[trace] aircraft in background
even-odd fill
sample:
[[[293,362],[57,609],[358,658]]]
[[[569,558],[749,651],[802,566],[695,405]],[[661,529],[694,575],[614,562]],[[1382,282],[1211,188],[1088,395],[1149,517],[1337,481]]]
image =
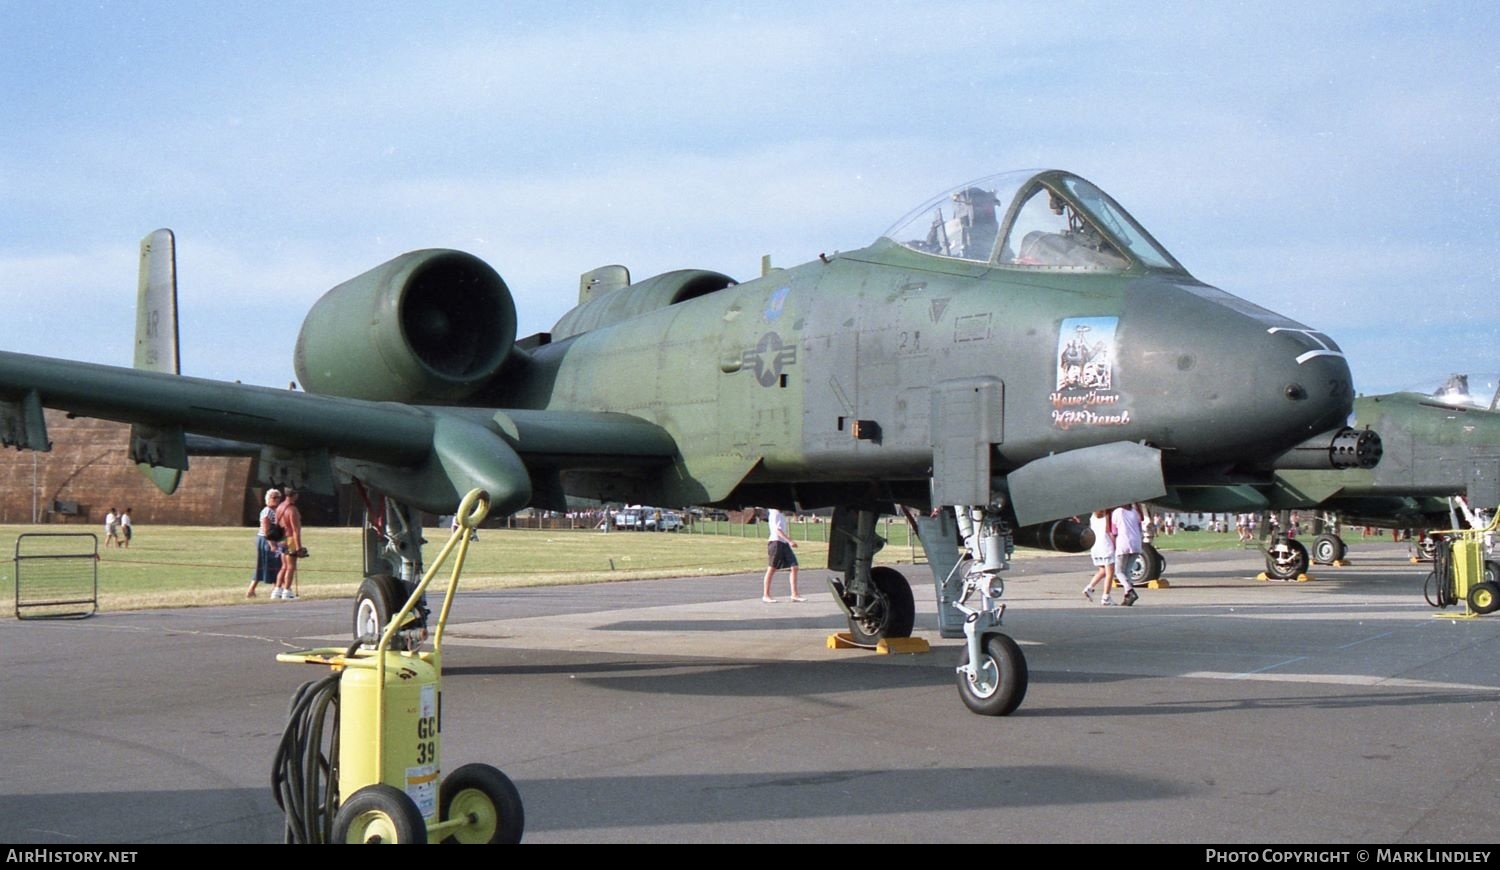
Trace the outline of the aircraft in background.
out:
[[[1475,385],[1483,385],[1482,395],[1470,394],[1471,376],[1458,374],[1431,393],[1411,391],[1355,399],[1353,427],[1381,432],[1384,456],[1374,469],[1324,470],[1277,470],[1269,483],[1222,488],[1173,487],[1163,502],[1184,510],[1227,513],[1303,511],[1331,515],[1341,524],[1418,531],[1462,527],[1464,514],[1449,499],[1462,496],[1476,509],[1493,511],[1500,502],[1500,394],[1493,377],[1474,375]],[[1288,523],[1283,516],[1279,531],[1266,544],[1267,574],[1276,579],[1291,579],[1306,571],[1310,563],[1329,564],[1343,559],[1348,548],[1336,528],[1316,528],[1311,550],[1283,533]]]
[[[999,629],[1003,573],[1012,545],[1077,546],[1065,519],[1104,506],[1160,498],[1172,486],[1268,483],[1277,470],[1368,467],[1380,457],[1379,437],[1345,427],[1354,396],[1347,360],[1327,335],[1192,278],[1115,200],[1077,175],[1049,170],[1004,174],[963,185],[923,205],[868,247],[739,282],[720,272],[689,268],[634,282],[623,266],[604,266],[581,276],[578,304],[547,333],[518,340],[512,294],[499,273],[472,255],[448,249],[409,252],[331,289],[310,308],[296,343],[295,367],[303,392],[210,381],[178,375],[172,236],[161,230],[144,240],[135,369],[0,352],[0,429],[8,446],[47,449],[42,407],[132,423],[131,453],[167,492],[187,467],[191,435],[256,444],[267,481],[331,492],[335,480],[354,483],[366,497],[365,576],[355,603],[355,636],[368,636],[396,610],[422,569],[420,511],[448,515],[471,487],[486,491],[497,515],[528,507],[562,509],[567,497],[673,505],[834,507],[829,584],[858,640],[909,636],[915,619],[911,588],[897,571],[874,567],[876,518],[900,503],[940,517],[924,542],[950,565],[937,579],[943,629],[967,637],[956,678],[962,699],[978,713],[1007,714],[1020,704],[1028,684],[1025,657]]]

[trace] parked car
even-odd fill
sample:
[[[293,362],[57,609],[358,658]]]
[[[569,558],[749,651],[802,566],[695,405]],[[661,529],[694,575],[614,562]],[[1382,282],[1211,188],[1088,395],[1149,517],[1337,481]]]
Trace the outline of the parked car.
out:
[[[681,516],[675,512],[669,511],[653,511],[647,515],[644,527],[648,530],[674,532],[678,531],[684,524]]]
[[[678,531],[684,524],[681,515],[673,511],[646,506],[626,506],[613,514],[616,528],[627,530],[648,531]]]

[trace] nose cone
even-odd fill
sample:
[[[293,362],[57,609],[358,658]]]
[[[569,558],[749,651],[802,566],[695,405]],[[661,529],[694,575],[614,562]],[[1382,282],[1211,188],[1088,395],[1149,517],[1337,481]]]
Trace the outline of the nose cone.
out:
[[[1284,451],[1318,433],[1343,426],[1352,412],[1353,392],[1348,363],[1333,340],[1294,321],[1207,285],[1147,280],[1130,289],[1123,325],[1127,324],[1131,345],[1139,348],[1142,377],[1134,381],[1140,423],[1169,448],[1168,458],[1191,462],[1240,462],[1261,460]]]

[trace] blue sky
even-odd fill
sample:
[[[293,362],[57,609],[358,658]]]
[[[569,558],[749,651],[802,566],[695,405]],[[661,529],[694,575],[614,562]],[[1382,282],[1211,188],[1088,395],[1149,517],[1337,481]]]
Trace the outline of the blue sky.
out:
[[[1500,371],[1500,5],[1485,3],[807,3],[91,3],[0,0],[0,348],[128,365],[138,239],[161,225],[177,231],[184,373],[280,386],[291,378],[291,352],[304,312],[324,290],[408,249],[442,246],[469,250],[497,267],[517,296],[521,335],[545,330],[575,302],[579,272],[620,262],[638,279],[673,268],[700,267],[753,278],[765,253],[782,266],[868,243],[919,202],[960,182],[1007,169],[1047,166],[1074,170],[1117,197],[1196,277],[1333,334],[1349,355],[1359,391],[1370,393],[1437,383],[1451,370]]]

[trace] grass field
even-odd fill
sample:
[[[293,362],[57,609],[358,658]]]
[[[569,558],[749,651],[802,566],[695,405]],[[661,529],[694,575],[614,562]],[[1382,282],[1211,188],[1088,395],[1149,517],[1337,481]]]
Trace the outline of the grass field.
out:
[[[577,531],[483,530],[470,549],[461,584],[465,589],[604,582],[683,576],[732,574],[765,568],[764,526],[746,528],[744,535]],[[129,549],[99,549],[98,574],[100,609],[117,610],[151,607],[214,605],[245,602],[244,594],[254,570],[254,529],[157,526],[137,526]],[[312,555],[299,564],[299,591],[305,598],[352,597],[362,574],[359,530],[351,528],[309,528],[303,538]],[[0,565],[0,591],[7,601],[14,601],[14,556],[18,535],[81,530],[77,527],[0,525],[0,543],[6,558]],[[793,528],[802,564],[815,567],[826,563],[826,545],[812,529]],[[86,552],[94,547],[91,538],[27,538],[27,553],[81,547]],[[902,546],[890,545],[881,553],[881,562],[912,561],[902,526]],[[427,555],[434,559],[448,533],[445,529],[429,529]],[[255,602],[270,601],[263,585]]]
[[[719,534],[574,531],[484,530],[470,549],[461,584],[465,588],[496,588],[729,574],[763,570],[765,563],[764,526],[720,526]],[[245,603],[244,593],[254,569],[254,529],[138,526],[130,549],[100,549],[97,574],[101,610]],[[299,591],[306,598],[352,597],[362,573],[358,528],[310,528],[304,537],[311,554],[299,566]],[[14,601],[14,555],[18,535],[82,530],[78,527],[0,525],[0,544],[6,557],[0,564],[0,590],[7,602]],[[826,524],[792,524],[791,535],[799,542],[798,557],[805,568],[821,568],[826,562]],[[1236,535],[1188,532],[1155,540],[1162,551],[1237,548]],[[889,565],[921,560],[920,546],[912,547],[903,524],[893,522],[880,529],[890,542],[876,560]],[[28,553],[42,548],[93,546],[89,538],[27,538]],[[433,559],[448,532],[431,528],[427,553]],[[270,601],[264,585],[254,603]],[[0,612],[13,614],[9,603]]]
[[[1235,532],[1219,533],[1204,531],[1180,532],[1170,536],[1158,535],[1151,541],[1159,551],[1170,552],[1238,549],[1243,547]]]

